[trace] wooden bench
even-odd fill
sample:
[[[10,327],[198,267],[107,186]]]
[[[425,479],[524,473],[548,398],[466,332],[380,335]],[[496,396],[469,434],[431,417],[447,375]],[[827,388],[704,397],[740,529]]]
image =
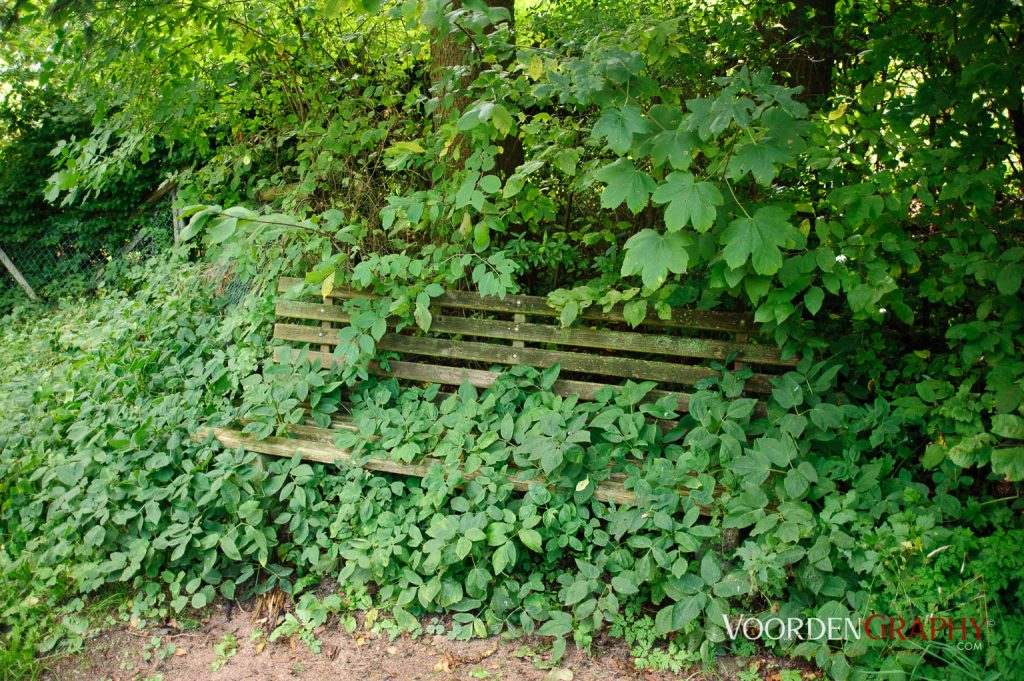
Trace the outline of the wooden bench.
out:
[[[450,291],[431,301],[433,318],[428,335],[413,327],[385,334],[377,344],[378,351],[399,353],[399,359],[371,365],[374,373],[412,382],[459,386],[466,382],[485,390],[500,376],[494,365],[528,365],[542,370],[558,363],[561,377],[551,389],[558,394],[592,401],[602,388],[621,385],[624,380],[655,381],[660,387],[647,395],[651,400],[673,395],[681,413],[688,411],[690,395],[685,390],[718,372],[705,365],[710,361],[743,363],[756,372],[746,382],[745,389],[754,394],[770,392],[771,368],[793,366],[796,360],[782,359],[777,348],[750,341],[757,329],[749,315],[728,312],[676,309],[669,320],[647,319],[638,330],[629,330],[620,306],[606,313],[598,309],[584,309],[577,327],[560,328],[557,313],[542,296],[483,297],[474,293]],[[275,349],[275,361],[280,361],[284,345],[305,350],[305,357],[329,367],[337,361],[329,350],[339,343],[336,325],[346,325],[350,317],[343,306],[332,301],[366,296],[346,289],[334,289],[325,300],[311,293],[308,299],[278,298],[273,338],[282,344]],[[194,434],[197,441],[213,436],[226,447],[241,447],[258,453],[287,457],[300,453],[304,460],[345,465],[353,459],[349,451],[333,444],[334,428],[356,429],[352,422],[336,418],[329,429],[303,424],[289,427],[289,436],[257,439],[233,428],[205,429]],[[382,472],[423,477],[437,460],[427,458],[410,465],[384,458],[359,461],[364,468]],[[623,486],[623,475],[615,475],[595,485],[595,498],[626,504],[636,500],[632,491]],[[277,283],[280,294],[302,290],[303,279],[283,278]],[[522,492],[543,480],[512,480],[514,488]]]

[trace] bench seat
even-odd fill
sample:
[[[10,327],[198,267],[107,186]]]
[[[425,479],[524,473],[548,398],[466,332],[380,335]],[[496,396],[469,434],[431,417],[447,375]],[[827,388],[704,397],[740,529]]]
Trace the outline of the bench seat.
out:
[[[484,297],[474,293],[451,291],[431,300],[432,321],[427,335],[414,326],[395,333],[393,326],[376,344],[379,352],[397,353],[398,359],[370,363],[372,373],[409,382],[459,386],[467,382],[480,389],[487,389],[501,373],[494,367],[526,365],[542,370],[558,364],[561,376],[551,388],[557,394],[591,401],[606,387],[619,388],[624,380],[657,382],[658,387],[645,398],[651,401],[672,395],[681,414],[689,410],[689,388],[719,374],[709,363],[732,362],[733,369],[748,366],[752,371],[743,388],[754,395],[770,392],[773,373],[794,365],[796,360],[782,357],[777,348],[752,341],[757,329],[749,315],[729,312],[675,309],[670,319],[646,319],[637,330],[628,328],[621,306],[610,310],[586,309],[581,313],[577,327],[563,328],[557,324],[558,312],[539,296]],[[344,301],[369,295],[343,288],[331,290],[326,298],[308,292],[303,279],[280,278],[273,339],[280,343],[273,353],[277,363],[301,354],[281,351],[286,347],[303,350],[302,355],[327,367],[339,361],[331,351],[339,344],[338,328],[350,322]],[[243,449],[267,455],[291,457],[298,453],[304,460],[344,466],[352,462],[351,452],[333,443],[336,429],[356,429],[351,420],[335,418],[328,429],[309,424],[288,426],[286,436],[258,439],[235,428],[204,428],[193,434],[196,441],[213,437],[226,447]],[[409,464],[382,458],[359,458],[359,465],[367,469],[392,474],[423,477],[439,459],[428,458]],[[600,500],[625,505],[635,501],[635,494],[624,486],[625,474],[615,473],[595,485],[594,496]],[[544,479],[510,480],[514,489],[523,492]]]

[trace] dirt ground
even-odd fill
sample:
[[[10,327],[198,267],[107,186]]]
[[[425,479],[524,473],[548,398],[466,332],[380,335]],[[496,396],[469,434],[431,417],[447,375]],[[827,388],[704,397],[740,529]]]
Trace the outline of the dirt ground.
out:
[[[358,629],[354,635],[330,624],[317,634],[323,645],[319,654],[300,641],[280,639],[272,643],[259,634],[267,625],[243,607],[217,603],[197,630],[185,631],[172,626],[138,630],[125,627],[108,630],[89,640],[82,652],[59,660],[43,678],[64,681],[216,681],[271,680],[394,681],[417,680],[444,681],[598,681],[737,680],[739,672],[754,664],[761,679],[780,681],[782,669],[799,669],[802,680],[819,679],[820,675],[790,661],[760,657],[721,661],[718,668],[706,673],[697,668],[681,674],[636,671],[625,647],[620,641],[595,643],[589,655],[571,646],[557,668],[551,665],[540,640],[523,639],[510,641],[492,638],[462,642],[428,634],[415,639],[405,635],[392,640],[385,634],[374,635]]]

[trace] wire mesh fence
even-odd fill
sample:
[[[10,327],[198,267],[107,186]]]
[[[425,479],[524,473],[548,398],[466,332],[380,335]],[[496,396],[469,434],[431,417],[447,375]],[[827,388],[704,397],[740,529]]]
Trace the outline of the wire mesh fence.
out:
[[[96,287],[102,279],[103,272],[115,260],[141,261],[160,254],[174,243],[174,215],[170,198],[154,205],[144,214],[142,227],[120,240],[97,247],[95,239],[76,239],[72,233],[54,241],[43,239],[26,243],[0,243],[0,250],[7,259],[0,264],[0,308],[25,300],[32,296],[45,300],[69,294],[84,294]]]
[[[29,298],[29,290],[38,300],[45,301],[69,295],[87,296],[98,287],[115,262],[124,265],[144,262],[167,251],[175,242],[176,222],[172,198],[167,198],[148,209],[141,227],[118,242],[102,248],[84,246],[73,238],[66,238],[54,243],[40,242],[21,244],[0,244],[0,261],[6,255],[9,264],[0,262],[0,316]],[[207,280],[214,290],[214,296],[225,312],[242,304],[251,295],[258,292],[257,278],[237,273],[231,263],[220,261],[210,267]]]

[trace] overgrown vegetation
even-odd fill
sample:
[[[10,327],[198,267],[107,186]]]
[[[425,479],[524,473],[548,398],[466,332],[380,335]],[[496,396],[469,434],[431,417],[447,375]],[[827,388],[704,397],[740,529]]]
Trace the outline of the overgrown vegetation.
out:
[[[1021,483],[1024,473],[1024,248],[1021,244],[1023,10],[1014,2],[843,3],[508,2],[409,0],[391,3],[167,3],[15,2],[3,7],[6,110],[23,112],[3,129],[0,157],[19,160],[35,217],[17,219],[18,233],[34,239],[55,229],[40,195],[69,209],[127,199],[128,187],[155,169],[178,182],[189,222],[182,245],[161,262],[124,269],[89,303],[67,302],[47,317],[20,308],[4,318],[0,440],[0,621],[6,632],[0,670],[13,675],[38,670],[38,656],[81,640],[90,594],[116,592],[125,612],[150,620],[277,587],[300,602],[281,633],[316,645],[312,632],[333,613],[376,604],[389,610],[396,630],[421,631],[420,614],[448,612],[454,637],[536,632],[561,656],[569,639],[585,647],[603,630],[625,638],[643,665],[672,670],[750,647],[726,635],[723,616],[842,617],[938,615],[989,621],[981,650],[922,640],[765,641],[781,654],[806,656],[837,680],[884,670],[894,678],[1012,678],[1023,657]],[[622,303],[633,327],[680,307],[753,311],[769,341],[801,361],[777,380],[762,414],[742,391],[747,369],[695,385],[689,413],[642,399],[653,386],[632,384],[589,403],[551,393],[557,370],[512,369],[488,390],[439,391],[368,377],[388,317],[429,330],[431,298],[460,287],[488,295],[545,294],[567,327],[586,309]],[[307,399],[321,422],[347,404],[359,428],[337,440],[364,455],[445,460],[422,481],[258,456],[189,440],[199,424],[242,420],[261,438],[301,419]],[[334,367],[274,365],[266,339],[279,274],[303,275],[318,292],[345,285],[379,295],[353,303]],[[222,259],[257,288],[243,306],[226,307],[204,263]],[[624,472],[639,502],[620,508],[592,498],[596,483],[612,472]],[[550,488],[512,494],[509,467],[545,476]],[[326,577],[336,579],[344,596],[318,602],[308,591]],[[75,115],[54,128],[54,102]],[[650,418],[678,420],[663,431]],[[45,164],[38,150],[55,141]]]

